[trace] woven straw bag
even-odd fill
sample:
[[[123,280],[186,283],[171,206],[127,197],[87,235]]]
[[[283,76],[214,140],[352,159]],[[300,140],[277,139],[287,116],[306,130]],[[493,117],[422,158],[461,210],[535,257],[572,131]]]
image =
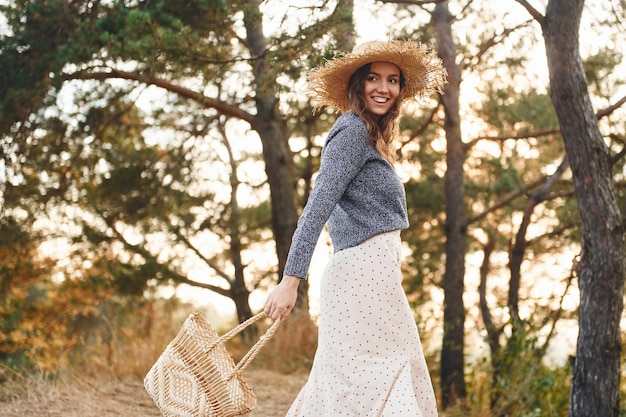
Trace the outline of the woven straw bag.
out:
[[[264,311],[245,321],[220,337],[202,315],[194,312],[187,317],[176,337],[171,341],[144,378],[144,386],[164,416],[169,417],[229,417],[243,415],[253,410],[256,404],[256,395],[244,380],[241,374],[277,329],[281,320],[277,320],[236,365],[223,343],[266,316]]]

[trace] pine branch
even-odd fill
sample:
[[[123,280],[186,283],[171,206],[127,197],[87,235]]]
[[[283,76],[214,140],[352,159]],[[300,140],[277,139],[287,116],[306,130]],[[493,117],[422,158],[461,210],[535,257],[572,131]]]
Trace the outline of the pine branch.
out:
[[[114,220],[111,218],[105,218],[105,221],[111,229],[116,237],[124,246],[128,250],[143,257],[147,261],[152,262],[164,276],[171,279],[180,284],[184,284],[209,290],[226,297],[231,297],[229,289],[189,279],[189,278],[172,270],[158,261],[156,256],[151,253],[144,247],[138,244],[132,244],[126,240],[122,233],[115,227]]]
[[[149,85],[153,85],[162,88],[167,91],[174,93],[180,96],[194,101],[206,108],[213,108],[223,115],[240,119],[246,121],[254,128],[257,123],[255,116],[242,110],[238,107],[230,105],[218,100],[205,96],[201,93],[168,81],[150,75],[113,69],[99,72],[81,71],[70,74],[66,74],[62,76],[62,80],[85,79],[97,80],[116,79],[123,79],[140,82]]]
[[[626,96],[624,96],[614,104],[604,109],[602,109],[596,112],[596,119],[600,119],[611,114],[616,110],[620,108],[622,105],[626,103]]]
[[[544,23],[544,16],[527,1],[525,0],[514,0],[521,4],[538,23],[543,27]]]

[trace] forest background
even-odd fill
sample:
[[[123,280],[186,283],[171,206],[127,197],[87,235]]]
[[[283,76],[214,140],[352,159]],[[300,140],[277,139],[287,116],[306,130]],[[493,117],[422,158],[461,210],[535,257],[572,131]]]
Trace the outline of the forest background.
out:
[[[314,181],[323,138],[337,115],[328,109],[317,109],[305,93],[306,71],[366,40],[400,38],[424,42],[442,56],[450,80],[443,95],[408,105],[401,126],[398,170],[406,187],[411,227],[402,234],[405,247],[404,282],[427,353],[442,410],[461,415],[500,416],[626,415],[620,397],[623,273],[624,154],[626,149],[625,2],[541,1],[426,1],[322,0],[305,5],[295,1],[99,1],[1,1],[0,38],[0,329],[0,382],[6,387],[26,376],[105,375],[111,378],[141,378],[191,310],[199,310],[221,330],[254,314],[281,275],[293,230]],[[286,373],[306,371],[314,353],[318,277],[332,249],[325,233],[317,248],[309,279],[301,287],[298,310],[263,352],[256,366]],[[585,87],[561,90],[563,77],[580,74]],[[583,369],[596,369],[602,381],[591,386],[583,382]],[[244,351],[255,332],[232,344],[233,352]],[[580,394],[585,393],[594,411],[585,410]],[[586,146],[576,148],[572,129]],[[559,50],[577,52],[558,57]]]

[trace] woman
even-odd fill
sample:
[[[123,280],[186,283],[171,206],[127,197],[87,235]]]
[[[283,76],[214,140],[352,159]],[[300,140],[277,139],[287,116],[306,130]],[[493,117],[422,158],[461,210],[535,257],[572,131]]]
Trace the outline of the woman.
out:
[[[300,218],[292,240],[283,278],[267,299],[264,311],[274,319],[286,319],[295,304],[299,281],[306,278],[314,249],[323,227],[327,224],[334,251],[321,279],[320,312],[318,346],[309,378],[288,412],[287,417],[388,416],[437,417],[436,401],[414,318],[401,285],[400,255],[401,250],[400,231],[409,227],[404,189],[393,167],[395,157],[394,140],[397,133],[401,104],[406,100],[441,90],[446,75],[440,61],[421,45],[405,41],[373,41],[357,47],[353,53],[340,56],[311,72],[309,82],[312,93],[323,104],[341,111],[323,146],[320,169],[312,192]]]

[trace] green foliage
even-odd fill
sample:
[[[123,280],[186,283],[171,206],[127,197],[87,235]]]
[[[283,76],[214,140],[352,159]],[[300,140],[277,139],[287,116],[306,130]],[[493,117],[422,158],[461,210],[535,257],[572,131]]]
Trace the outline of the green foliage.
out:
[[[157,275],[157,273],[154,262],[150,261],[138,266],[131,264],[126,264],[119,262],[107,261],[107,270],[112,277],[112,283],[117,293],[130,296],[139,297],[143,296],[147,288],[147,281]]]
[[[119,2],[93,23],[102,48],[106,49],[108,55],[113,59],[134,60],[151,73],[177,73],[182,74],[192,69],[197,69],[198,58],[217,64],[226,60],[230,51],[228,47],[224,47],[228,42],[229,30],[223,30],[230,20],[229,8],[224,1],[197,0],[179,4],[164,1],[146,2],[134,7],[128,7]],[[193,65],[188,69],[184,69],[188,65]]]
[[[40,297],[42,290],[36,291],[33,286],[45,273],[44,268],[33,263],[34,247],[37,238],[26,230],[25,225],[13,217],[6,216],[0,219],[0,361],[15,369],[28,361],[22,351],[25,344],[25,337],[21,334],[12,334],[18,327],[24,312],[25,307]]]
[[[97,314],[97,306],[102,300],[110,295],[107,287],[99,286],[88,278],[84,280],[67,280],[60,284],[54,283],[49,274],[41,271],[37,279],[26,283],[16,283],[9,288],[5,304],[0,307],[0,324],[3,330],[0,339],[0,358],[2,363],[14,369],[26,369],[50,372],[55,372],[68,366],[68,354],[76,348],[80,335],[72,332],[72,322],[85,319]]]
[[[443,271],[442,260],[444,248],[440,241],[443,237],[445,220],[444,213],[445,209],[444,188],[443,178],[431,174],[418,181],[410,181],[405,184],[409,219],[411,227],[403,232],[403,240],[407,242],[415,255],[407,259],[408,275],[404,282],[407,293],[412,294],[422,294],[421,290],[424,283],[438,283]],[[427,167],[425,172],[432,172]]]
[[[13,33],[0,37],[0,70],[4,74],[0,88],[0,131],[5,132],[16,122],[24,119],[41,107],[44,98],[51,88],[60,88],[66,71],[70,65],[85,68],[96,66],[105,67],[114,62],[132,62],[138,70],[156,74],[190,75],[200,69],[209,79],[223,72],[231,50],[228,44],[233,32],[224,27],[230,22],[231,11],[227,3],[219,0],[195,0],[178,4],[162,1],[146,1],[130,7],[121,1],[105,2],[78,1],[80,2],[18,0],[0,7],[7,19]]]
[[[227,194],[230,162],[225,160],[220,125],[236,111],[254,113],[254,93],[259,88],[292,95],[293,85],[301,80],[303,69],[332,51],[319,39],[325,33],[307,20],[296,31],[299,35],[271,38],[261,56],[250,56],[241,15],[248,19],[247,25],[260,25],[262,21],[255,2],[226,2],[222,0],[162,1],[17,1],[0,5],[8,23],[7,32],[0,35],[0,69],[4,74],[0,88],[0,145],[9,180],[2,195],[7,213],[23,210],[30,219],[40,218],[50,223],[46,231],[71,244],[66,266],[33,277],[31,297],[7,296],[23,316],[11,323],[5,343],[15,343],[11,355],[21,352],[33,366],[54,369],[64,366],[46,359],[49,351],[35,349],[40,337],[23,331],[43,313],[56,317],[50,306],[55,301],[70,303],[78,312],[71,311],[59,322],[58,334],[67,336],[70,320],[76,329],[99,320],[97,304],[116,296],[140,296],[151,284],[185,280],[188,262],[206,262],[226,275],[232,263],[228,246],[236,213],[242,220],[242,250],[267,240],[271,223],[269,202],[263,184],[250,184],[250,199],[237,214]],[[180,88],[205,94],[226,109],[226,116],[187,97],[161,94],[144,109],[135,103],[146,90],[145,80],[159,81],[174,90]],[[340,11],[324,24],[344,37],[353,23],[351,13]],[[249,72],[265,58],[271,67],[264,78],[254,79]],[[65,352],[75,349],[75,338],[67,338],[60,348]],[[244,152],[241,163],[261,156]],[[324,126],[313,124],[312,135],[320,134]],[[133,80],[120,81],[120,71]],[[322,48],[302,48],[317,42]],[[27,298],[35,303],[30,307],[23,303]]]
[[[619,67],[623,61],[624,54],[620,50],[608,46],[604,46],[591,56],[586,57],[583,63],[586,78],[588,84],[594,93],[601,97],[611,97],[613,91],[617,88],[624,85],[626,81],[615,77]]]
[[[466,372],[468,393],[467,401],[463,406],[446,410],[446,414],[452,417],[519,416],[534,416],[549,417],[566,416],[568,411],[571,380],[571,368],[568,363],[561,365],[544,363],[540,355],[540,348],[535,337],[528,332],[509,345],[510,351],[497,359],[505,359],[499,364],[506,366],[498,368],[491,358],[478,357],[469,364]],[[500,373],[497,381],[494,385],[494,374],[497,368]]]
[[[532,90],[521,92],[514,86],[508,86],[500,88],[489,86],[485,92],[485,98],[476,109],[477,115],[490,126],[505,134],[520,135],[547,128],[559,126],[557,120],[550,97],[546,94],[536,92]]]
[[[471,177],[467,179],[467,187],[468,195],[475,196],[475,200],[487,205],[492,202],[520,188],[522,185],[519,172],[513,165],[509,165],[503,158],[496,158],[487,156],[481,159],[481,176]]]
[[[55,373],[77,365],[76,361],[82,357],[80,353],[93,337],[110,343],[123,335],[114,333],[127,331],[121,322],[136,314],[137,310],[146,303],[144,292],[146,288],[146,277],[152,278],[154,273],[148,265],[138,268],[134,265],[115,263],[106,258],[95,260],[91,263],[80,263],[73,266],[79,270],[75,277],[66,276],[61,280],[52,275],[54,264],[50,261],[33,256],[33,241],[22,233],[20,237],[14,234],[11,242],[5,240],[0,247],[4,255],[12,255],[6,258],[0,256],[0,269],[3,282],[0,308],[0,364],[20,372]],[[11,228],[17,230],[9,224],[0,231],[5,232]],[[10,270],[12,261],[20,266]]]
[[[496,387],[492,387],[492,396],[496,396],[498,400],[494,408],[495,414],[502,412],[511,415],[529,416],[533,415],[550,416],[558,416],[567,414],[569,403],[569,397],[571,370],[569,366],[556,367],[543,364],[536,345],[537,341],[534,337],[522,336],[509,343],[509,350],[506,355],[504,364],[508,372],[501,376]]]
[[[53,1],[26,1],[11,2],[0,6],[0,11],[5,15],[12,30],[11,36],[2,35],[0,47],[0,71],[5,74],[0,89],[0,131],[6,132],[12,124],[27,117],[29,113],[41,106],[41,102],[55,81],[54,76],[59,75],[71,54],[77,54],[70,62],[90,58],[87,50],[67,41],[75,36],[79,26],[79,21],[74,19],[72,7],[65,2]]]

